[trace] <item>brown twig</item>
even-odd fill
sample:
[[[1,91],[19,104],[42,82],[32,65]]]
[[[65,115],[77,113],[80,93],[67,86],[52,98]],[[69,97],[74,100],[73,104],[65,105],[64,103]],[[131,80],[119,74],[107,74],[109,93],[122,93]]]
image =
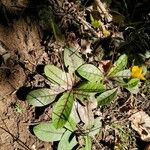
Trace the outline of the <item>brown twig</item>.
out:
[[[90,24],[80,17],[78,15],[78,18],[82,23],[83,24],[93,33],[96,37],[99,37],[98,33],[92,28]]]
[[[97,9],[101,12],[99,13],[103,13],[104,16],[107,20],[107,22],[111,22],[112,20],[112,16],[108,13],[108,9],[107,11],[103,3],[99,0],[95,0],[96,3],[99,9]]]

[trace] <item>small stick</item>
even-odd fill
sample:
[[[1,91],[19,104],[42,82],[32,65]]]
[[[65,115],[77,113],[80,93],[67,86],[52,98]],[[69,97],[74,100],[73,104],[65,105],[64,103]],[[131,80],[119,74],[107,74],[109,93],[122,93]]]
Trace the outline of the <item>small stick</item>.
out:
[[[85,20],[78,16],[78,19],[86,26],[87,26],[90,31],[97,37],[99,37],[99,36],[95,30],[90,26],[90,24],[85,21]]]
[[[112,17],[108,12],[104,6],[104,4],[99,0],[95,0],[96,4],[97,4],[99,9],[101,9],[98,11],[102,10],[101,11],[104,15],[107,20],[107,22],[111,22],[112,21]]]

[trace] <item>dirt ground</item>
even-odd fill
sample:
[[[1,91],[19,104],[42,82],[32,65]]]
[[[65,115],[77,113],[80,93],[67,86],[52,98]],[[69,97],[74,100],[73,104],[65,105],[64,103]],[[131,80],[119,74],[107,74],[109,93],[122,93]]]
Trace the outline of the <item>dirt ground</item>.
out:
[[[0,25],[0,150],[48,150],[55,149],[54,146],[58,144],[49,143],[40,141],[34,134],[32,130],[33,126],[41,122],[48,121],[51,119],[51,105],[41,108],[36,108],[31,106],[25,101],[28,92],[35,88],[42,87],[49,87],[48,81],[41,75],[44,64],[53,64],[58,66],[62,65],[61,59],[62,59],[57,49],[63,48],[59,45],[49,42],[48,38],[44,41],[44,36],[38,24],[26,16],[14,21],[10,26],[6,26]],[[119,91],[118,100],[108,106],[105,106],[96,110],[97,114],[101,116],[102,126],[102,130],[101,135],[98,135],[92,145],[93,150],[109,150],[116,146],[115,144],[124,143],[124,148],[131,150],[150,150],[148,149],[144,149],[150,142],[143,142],[138,134],[134,131],[131,128],[129,120],[130,114],[128,113],[137,110],[142,110],[150,115],[149,108],[150,104],[149,100],[150,84],[149,78],[147,78],[148,84],[147,86],[143,81],[141,88],[142,93],[140,93],[134,96],[125,90]],[[121,40],[126,40],[122,32],[114,28],[114,30],[110,35],[105,37],[102,32],[98,32],[102,35],[97,42],[94,42],[95,46],[95,49],[106,50],[102,55],[110,55],[105,57],[106,60],[109,60],[113,54],[108,50],[118,48],[117,53],[123,53],[129,49],[135,49],[136,45],[134,40],[130,48],[128,46],[128,40],[132,39],[132,33],[130,38],[127,34],[127,43],[121,50],[120,46]],[[96,34],[94,29],[87,30],[83,28],[84,36],[80,39],[82,32],[78,29],[77,36],[72,32],[67,31],[64,36],[68,35],[66,39],[68,43],[76,40],[76,44],[81,47],[82,52],[87,60],[93,60],[97,63],[102,56],[98,59],[93,59],[94,56],[88,58],[88,52],[91,52],[90,45],[91,47],[91,42],[88,38]],[[66,17],[72,10],[67,7],[65,13]],[[123,133],[123,139],[120,138],[120,133]],[[81,45],[79,45],[78,40],[83,41]],[[148,97],[141,97],[143,93]],[[56,10],[55,15],[60,17]],[[113,35],[113,41],[109,36]],[[98,55],[95,50],[94,55]],[[99,145],[100,149],[95,146]],[[3,4],[6,0],[2,0]],[[77,11],[73,11],[75,15]],[[115,39],[118,35],[119,39]],[[146,38],[147,40],[147,33]]]
[[[37,150],[50,150],[52,146],[48,143],[42,142],[37,139],[34,135],[32,135],[29,129],[29,125],[31,125],[40,118],[36,117],[34,108],[29,107],[29,106],[21,96],[20,101],[18,98],[20,94],[16,95],[18,89],[22,87],[31,83],[27,82],[29,73],[30,74],[36,71],[36,66],[44,61],[45,63],[44,56],[44,49],[41,43],[41,39],[42,35],[40,33],[40,29],[33,23],[29,20],[19,20],[14,24],[12,28],[5,28],[4,26],[0,26],[0,54],[2,55],[2,59],[0,71],[0,150],[8,150],[6,149],[15,150],[30,150],[28,149]],[[26,90],[23,90],[20,95],[26,94]]]

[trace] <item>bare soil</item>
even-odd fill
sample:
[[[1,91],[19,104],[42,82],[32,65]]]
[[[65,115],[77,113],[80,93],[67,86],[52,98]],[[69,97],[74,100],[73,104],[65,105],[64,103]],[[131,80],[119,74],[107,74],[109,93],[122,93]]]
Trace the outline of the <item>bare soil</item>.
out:
[[[32,108],[26,103],[22,97],[18,100],[19,95],[26,95],[26,90],[23,91],[16,96],[17,90],[26,85],[31,84],[28,79],[28,75],[36,71],[36,66],[44,61],[45,63],[44,56],[44,48],[41,44],[41,40],[42,36],[39,27],[28,19],[26,20],[19,20],[14,23],[12,27],[7,28],[3,26],[0,26],[0,54],[2,55],[2,59],[0,71],[0,150],[8,150],[6,149],[15,150],[31,150],[29,149],[36,150],[51,150],[51,144],[40,141],[31,133],[29,127],[36,119],[35,112],[34,108]]]

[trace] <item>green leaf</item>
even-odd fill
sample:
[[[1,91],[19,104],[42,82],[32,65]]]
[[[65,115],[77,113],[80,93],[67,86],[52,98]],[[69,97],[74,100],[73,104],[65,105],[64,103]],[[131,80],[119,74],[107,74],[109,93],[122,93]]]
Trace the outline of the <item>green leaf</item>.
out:
[[[140,81],[138,78],[134,78],[130,80],[125,86],[127,88],[133,88],[138,85],[138,84]]]
[[[56,96],[58,93],[50,89],[44,88],[40,89],[34,90],[29,93],[26,98],[29,104],[35,106],[39,107],[44,106],[48,104],[53,102],[54,101]]]
[[[101,71],[99,70],[101,69],[99,69],[93,65],[91,64],[85,64],[81,66],[77,69],[77,71],[79,74],[80,75],[84,78],[92,82],[96,82],[102,80],[103,79],[103,75]]]
[[[108,73],[108,76],[113,76],[120,71],[124,70],[127,64],[128,60],[128,59],[127,55],[123,54],[123,56],[122,54],[116,62],[115,62],[113,66]]]
[[[109,90],[105,92],[104,92],[97,97],[97,99],[98,105],[102,105],[100,106],[107,105],[108,104],[116,98],[117,94],[117,88],[114,89],[110,90]]]
[[[128,69],[120,71],[113,76],[113,80],[114,79],[119,82],[119,84],[123,85],[124,83],[124,79],[128,79],[131,78],[131,73],[130,69]]]
[[[76,147],[77,143],[75,136],[72,137],[72,131],[71,133],[68,129],[64,134],[58,145],[58,149],[56,150],[72,150],[75,145]]]
[[[78,128],[76,126],[77,124],[74,118],[70,116],[68,120],[65,125],[65,128],[69,129],[68,130],[73,132],[74,131]]]
[[[125,79],[129,79],[131,77],[131,73],[130,69],[125,69],[127,70],[118,71],[120,72],[116,73],[114,77],[119,78]]]
[[[68,120],[69,117],[73,106],[73,101],[74,101],[72,92],[65,92],[59,99],[55,106],[54,105],[52,116],[53,123],[56,128],[60,128],[63,127]]]
[[[82,58],[76,49],[66,48],[64,50],[64,61],[65,65],[69,70],[70,73],[74,73],[76,69],[84,63],[84,62]]]
[[[57,85],[62,86],[60,87],[65,89],[63,90],[71,89],[72,87],[72,82],[73,82],[71,78],[71,75],[64,72],[60,69],[57,67],[53,65],[46,65],[44,69],[44,72],[45,74],[52,83]]]
[[[92,150],[92,144],[91,137],[87,135],[86,137],[85,135],[85,150]]]
[[[102,83],[98,82],[92,82],[86,81],[88,82],[83,82],[83,83],[79,85],[80,86],[75,89],[77,91],[88,92],[92,93],[90,92],[99,92],[100,93],[104,91],[105,89],[105,87]]]
[[[79,101],[84,101],[85,99],[89,99],[92,94],[92,98],[94,94],[95,96],[95,93],[84,92],[80,90],[76,91],[74,89],[73,93],[74,91],[74,96],[75,98],[81,100]]]
[[[128,91],[134,94],[137,94],[140,90],[138,86],[137,86],[133,88],[126,88]]]
[[[126,84],[124,86],[127,90],[134,94],[137,94],[139,92],[140,80],[138,78],[134,78],[132,79]]]
[[[86,150],[85,147],[83,147],[78,150]]]
[[[62,136],[65,131],[65,130],[64,128],[58,129],[55,128],[52,123],[48,122],[50,123],[42,123],[34,127],[33,130],[34,133],[40,140],[48,142],[58,141],[60,140]]]
[[[90,15],[91,24],[94,28],[98,28],[101,27],[102,23],[101,24],[100,20],[95,20],[91,14]]]
[[[101,117],[97,117],[94,121],[94,125],[91,129],[89,133],[89,136],[93,137],[97,134],[98,134],[100,130],[102,127]]]

